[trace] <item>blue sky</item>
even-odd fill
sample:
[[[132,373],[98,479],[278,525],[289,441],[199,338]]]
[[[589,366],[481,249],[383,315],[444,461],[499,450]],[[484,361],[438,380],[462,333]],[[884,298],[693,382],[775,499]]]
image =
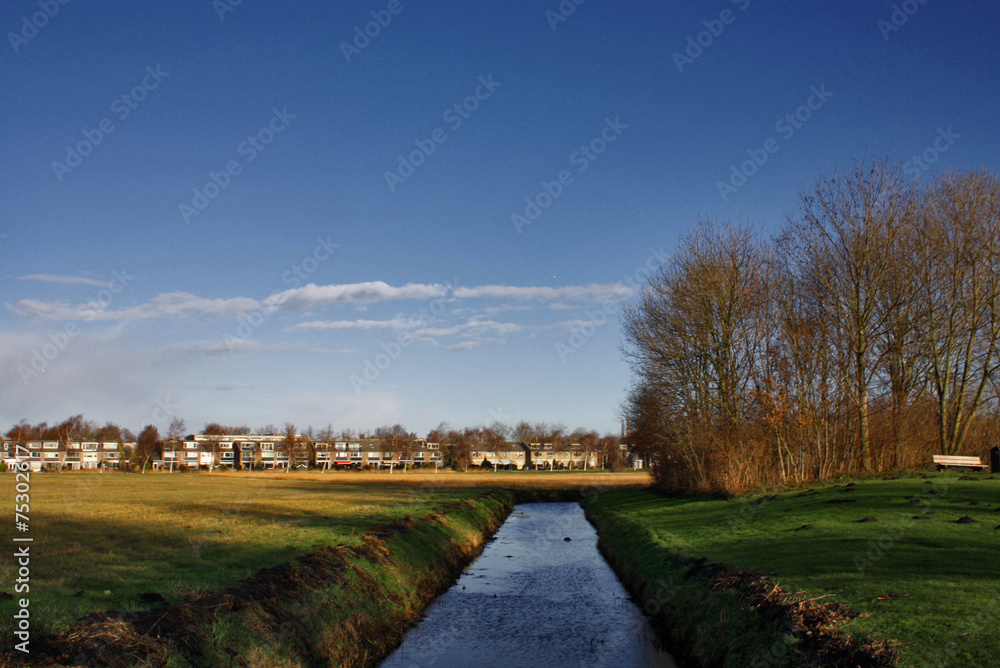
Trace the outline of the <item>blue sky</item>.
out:
[[[399,422],[422,434],[442,420],[458,426],[527,419],[613,432],[630,375],[619,350],[621,307],[700,216],[749,221],[767,231],[777,230],[815,178],[858,157],[891,153],[918,179],[948,168],[1000,167],[1000,6],[986,2],[717,2],[612,4],[598,0],[527,3],[372,2],[281,4],[253,0],[159,4],[7,1],[0,9],[2,85],[0,271],[0,426],[85,415],[138,429],[180,416],[196,431],[209,421],[260,427],[268,423],[363,428]]]

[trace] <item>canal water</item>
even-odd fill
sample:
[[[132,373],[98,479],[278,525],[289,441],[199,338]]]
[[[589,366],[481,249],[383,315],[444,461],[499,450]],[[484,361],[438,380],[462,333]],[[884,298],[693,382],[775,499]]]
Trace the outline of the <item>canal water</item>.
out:
[[[652,630],[597,549],[597,535],[577,503],[530,503],[517,505],[481,555],[470,564],[457,582],[427,608],[423,622],[407,631],[401,646],[381,664],[381,668],[450,667],[488,668],[567,667],[674,667],[670,655],[656,647]]]

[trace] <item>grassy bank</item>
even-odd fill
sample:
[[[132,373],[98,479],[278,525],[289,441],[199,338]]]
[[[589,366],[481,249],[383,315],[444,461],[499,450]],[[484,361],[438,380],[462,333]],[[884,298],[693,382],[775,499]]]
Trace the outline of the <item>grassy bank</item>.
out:
[[[843,602],[859,614],[839,627],[857,639],[872,634],[897,642],[902,666],[994,665],[1000,650],[1000,561],[996,557],[1000,519],[1000,482],[981,475],[965,481],[956,472],[882,481],[860,481],[750,499],[723,500],[669,499],[644,491],[615,492],[598,496],[584,503],[602,534],[602,546],[645,605],[665,623],[673,623],[674,635],[694,658],[719,665],[794,665],[808,653],[802,640],[760,624],[761,613],[739,605],[739,591],[709,592],[718,582],[680,576],[705,570],[704,560],[766,571],[783,589],[800,598],[830,597],[819,600]]]
[[[199,629],[200,646],[185,658],[200,666],[239,666],[246,665],[301,666],[319,665],[370,666],[398,645],[406,628],[418,621],[424,607],[454,581],[463,564],[480,552],[486,536],[496,530],[506,517],[512,504],[510,493],[492,492],[444,506],[418,521],[397,523],[372,531],[359,547],[333,556],[334,576],[326,578],[326,586],[313,587],[306,577],[291,576],[280,597],[255,600],[247,606],[235,606]]]

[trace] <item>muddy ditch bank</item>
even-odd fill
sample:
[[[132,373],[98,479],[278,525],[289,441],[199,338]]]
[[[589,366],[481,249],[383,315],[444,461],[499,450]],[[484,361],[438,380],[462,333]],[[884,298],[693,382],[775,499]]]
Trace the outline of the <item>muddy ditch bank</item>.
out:
[[[861,668],[879,668],[898,665],[899,656],[890,640],[852,637],[838,628],[858,615],[845,604],[798,597],[784,590],[768,574],[684,555],[665,546],[640,525],[602,506],[597,499],[582,503],[587,517],[599,533],[598,549],[614,569],[632,597],[651,621],[679,665],[703,668],[725,666],[758,668],[851,666]]]
[[[402,520],[372,528],[357,546],[332,545],[297,558],[295,562],[266,568],[221,592],[190,592],[183,603],[160,606],[146,611],[108,611],[87,615],[65,634],[32,639],[30,656],[10,651],[0,658],[0,665],[61,666],[232,666],[255,665],[315,666],[373,666],[398,644],[406,628],[418,621],[425,606],[455,581],[464,566],[482,551],[483,546],[508,516],[514,504],[510,492],[494,491],[435,507],[427,516]]]

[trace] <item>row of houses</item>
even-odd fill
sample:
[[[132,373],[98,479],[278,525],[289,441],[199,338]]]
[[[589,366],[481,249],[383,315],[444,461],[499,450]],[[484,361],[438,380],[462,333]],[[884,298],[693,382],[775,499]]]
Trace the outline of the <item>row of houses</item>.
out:
[[[181,441],[165,442],[150,462],[155,469],[175,470],[224,468],[258,470],[281,469],[405,468],[415,466],[439,467],[456,454],[440,444],[421,439],[395,446],[377,439],[339,440],[327,442],[313,442],[297,438],[292,442],[284,435],[191,435]],[[136,443],[91,442],[30,441],[19,447],[15,442],[2,442],[3,460],[10,466],[20,459],[27,460],[33,470],[69,470],[117,468],[131,456]],[[551,443],[508,443],[500,445],[476,444],[468,451],[469,462],[472,467],[513,470],[528,469],[579,469],[604,468],[607,454],[586,449],[577,444],[558,446]],[[643,462],[629,455],[628,446],[621,445],[621,457],[631,468],[643,468]]]
[[[162,459],[156,462],[157,467],[194,466],[217,466],[254,469],[309,468],[391,468],[418,465],[442,466],[448,457],[448,447],[421,439],[393,447],[384,441],[376,439],[338,440],[327,442],[298,441],[290,446],[285,435],[192,435],[180,443],[165,448]],[[518,443],[508,442],[499,447],[480,443],[470,450],[471,466],[497,469],[554,468],[584,469],[601,467],[605,464],[603,455],[586,450],[577,444],[561,447],[548,443]],[[641,460],[629,459],[630,466],[642,468]],[[622,453],[628,459],[627,446],[622,445]]]
[[[290,445],[285,435],[191,435],[181,442],[165,445],[162,459],[156,462],[156,467],[193,466],[218,466],[256,470],[302,468],[390,467],[423,464],[439,466],[443,463],[439,444],[420,440],[399,448],[391,448],[381,440],[345,440],[326,442],[313,442],[297,438]]]
[[[135,443],[73,441],[64,443],[60,441],[29,441],[21,444],[11,441],[3,441],[0,445],[3,464],[10,468],[19,461],[27,461],[31,470],[70,470],[119,468],[120,464],[127,459]]]

